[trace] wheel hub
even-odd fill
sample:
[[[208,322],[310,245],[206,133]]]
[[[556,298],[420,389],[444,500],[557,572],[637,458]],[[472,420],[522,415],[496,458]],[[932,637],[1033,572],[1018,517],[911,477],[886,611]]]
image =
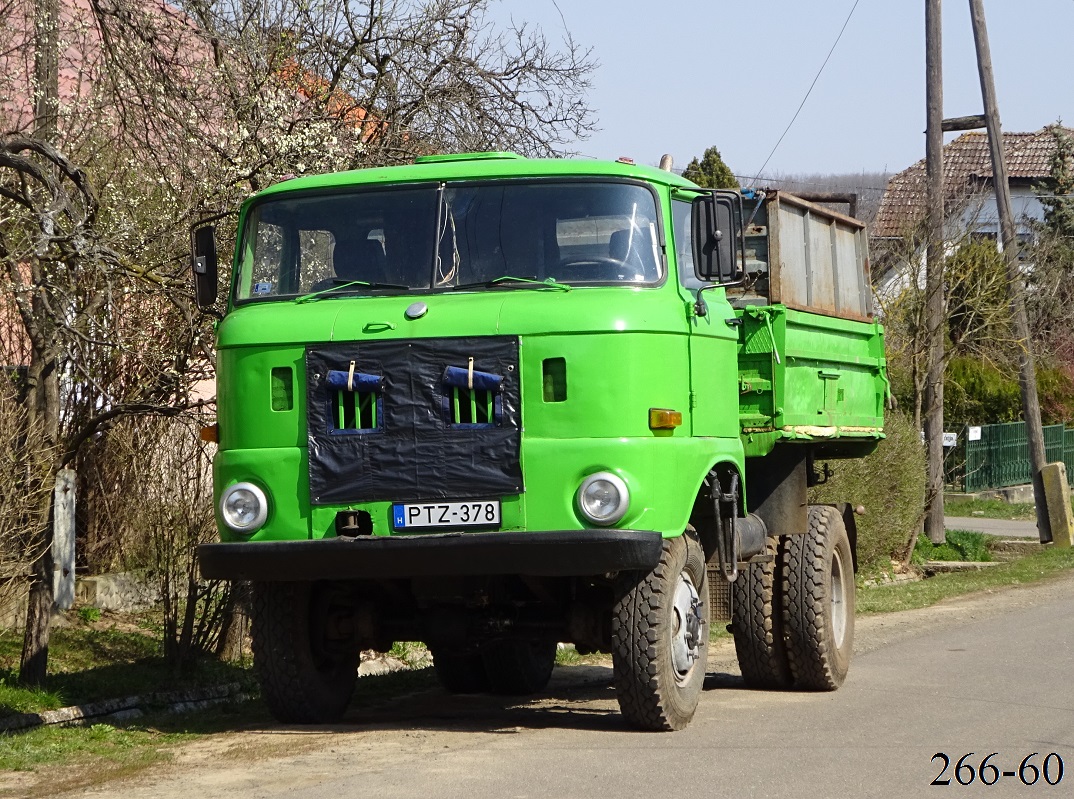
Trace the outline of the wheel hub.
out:
[[[672,634],[671,651],[673,668],[680,679],[685,678],[699,657],[704,633],[702,626],[701,600],[689,575],[684,572],[680,576],[675,592],[673,605],[674,621]]]
[[[832,577],[830,595],[832,627],[834,641],[837,647],[842,647],[846,633],[847,621],[846,591],[847,587],[844,580],[843,563],[839,551],[834,550],[831,571]]]

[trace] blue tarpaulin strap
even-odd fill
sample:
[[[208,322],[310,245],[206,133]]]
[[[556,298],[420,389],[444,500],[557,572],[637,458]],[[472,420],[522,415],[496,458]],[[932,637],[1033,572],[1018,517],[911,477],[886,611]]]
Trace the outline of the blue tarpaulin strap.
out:
[[[340,370],[328,370],[327,385],[331,388],[359,393],[380,392],[383,382],[383,376]]]
[[[503,376],[462,367],[447,366],[442,380],[444,385],[459,388],[470,388],[482,391],[488,391],[492,392],[499,391],[503,381]]]

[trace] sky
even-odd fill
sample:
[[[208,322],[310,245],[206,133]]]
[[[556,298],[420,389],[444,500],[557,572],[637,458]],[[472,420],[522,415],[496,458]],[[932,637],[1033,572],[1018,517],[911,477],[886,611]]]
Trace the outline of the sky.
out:
[[[539,23],[549,40],[560,41],[566,30],[600,62],[589,97],[600,130],[571,146],[582,156],[606,159],[628,156],[640,163],[656,164],[663,153],[672,154],[677,170],[714,144],[734,173],[750,178],[764,167],[766,176],[900,171],[924,157],[925,99],[924,0],[860,0],[801,112],[770,160],[769,156],[801,104],[855,4],[855,0],[649,0],[500,0],[491,11],[495,20]],[[984,0],[1002,128],[1006,131],[1034,131],[1059,119],[1074,125],[1074,0]],[[983,113],[968,0],[947,0],[943,4],[944,117],[955,117]]]

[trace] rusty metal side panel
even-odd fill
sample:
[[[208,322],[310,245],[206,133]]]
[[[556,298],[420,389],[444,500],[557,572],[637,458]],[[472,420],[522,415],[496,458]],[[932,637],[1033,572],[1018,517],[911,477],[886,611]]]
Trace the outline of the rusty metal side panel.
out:
[[[769,302],[795,309],[869,322],[872,318],[871,292],[868,274],[867,244],[864,224],[857,220],[782,192],[775,192],[767,201],[767,217],[769,244]]]
[[[832,235],[832,243],[836,266],[836,306],[840,314],[854,313],[860,318],[870,318],[872,314],[872,297],[870,281],[868,272],[867,239],[863,232],[849,229],[834,223],[831,227]]]

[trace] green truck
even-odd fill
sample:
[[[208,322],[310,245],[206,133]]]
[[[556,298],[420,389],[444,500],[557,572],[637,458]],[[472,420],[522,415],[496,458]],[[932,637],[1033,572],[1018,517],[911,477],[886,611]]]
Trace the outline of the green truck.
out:
[[[279,721],[313,724],[339,718],[349,706],[361,650],[387,651],[395,641],[425,641],[446,691],[525,695],[545,688],[562,641],[584,652],[611,652],[618,704],[629,723],[643,729],[679,729],[690,723],[704,682],[711,621],[709,580],[730,583],[731,625],[744,678],[750,686],[832,691],[845,680],[853,643],[855,528],[849,505],[807,506],[807,486],[828,472],[814,461],[866,456],[882,437],[887,385],[881,326],[872,318],[865,234],[859,221],[787,194],[705,190],[667,171],[631,163],[523,158],[509,153],[421,156],[415,164],[290,179],[251,197],[241,208],[227,310],[217,329],[218,422],[214,477],[220,541],[198,549],[204,577],[251,581],[253,658],[265,701]],[[215,303],[218,271],[214,229],[207,224],[192,231],[193,271],[199,303]]]

